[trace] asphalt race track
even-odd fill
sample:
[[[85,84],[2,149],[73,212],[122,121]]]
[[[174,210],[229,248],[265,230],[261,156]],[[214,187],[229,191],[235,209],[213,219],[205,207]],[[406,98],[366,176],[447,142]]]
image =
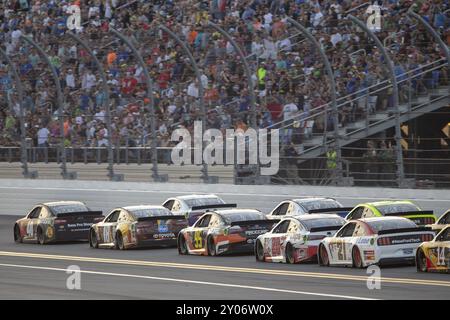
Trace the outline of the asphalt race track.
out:
[[[263,300],[286,299],[450,299],[450,274],[419,274],[414,267],[386,267],[381,269],[381,289],[368,290],[367,285],[368,271],[342,267],[320,267],[316,264],[292,265],[265,263],[256,263],[254,256],[241,255],[218,257],[179,256],[175,248],[121,251],[102,249],[90,249],[88,243],[69,243],[41,246],[33,244],[15,244],[13,240],[12,227],[19,214],[24,215],[34,203],[50,200],[83,200],[92,208],[106,211],[117,206],[145,203],[159,204],[168,197],[182,193],[176,190],[167,191],[97,190],[65,188],[18,188],[0,187],[0,299],[201,299],[258,299]],[[267,212],[287,196],[267,195],[268,194],[253,195],[233,193],[231,189],[218,192],[226,201],[236,203],[241,207],[253,207]],[[81,290],[70,290],[66,288],[67,268],[75,264],[81,268]],[[438,215],[450,207],[450,200],[415,199],[423,209],[434,209]],[[364,198],[336,197],[347,207],[372,199]],[[193,184],[192,193],[196,191]]]

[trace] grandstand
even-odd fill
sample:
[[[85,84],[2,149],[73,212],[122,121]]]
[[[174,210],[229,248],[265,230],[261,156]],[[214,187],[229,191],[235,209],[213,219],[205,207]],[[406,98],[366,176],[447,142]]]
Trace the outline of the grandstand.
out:
[[[17,1],[7,0],[0,3],[0,94],[0,162],[21,164],[25,177],[37,177],[48,162],[67,179],[77,178],[72,166],[80,173],[83,163],[96,164],[106,178],[117,180],[140,176],[123,169],[123,164],[149,167],[149,174],[142,179],[161,181],[176,180],[188,175],[207,182],[233,181],[237,183],[372,185],[410,187],[450,187],[450,91],[449,74],[450,10],[448,1],[396,0],[373,1],[301,0],[119,1]],[[238,166],[221,170],[205,166],[180,170],[175,177],[170,170],[170,153],[175,144],[170,138],[174,129],[183,128],[192,131],[195,120],[203,121],[204,129],[255,128],[275,128],[280,130],[281,167],[278,175],[265,179],[258,174],[258,167]],[[68,31],[69,8],[74,5],[81,10],[81,29]],[[369,23],[375,14],[374,27]]]

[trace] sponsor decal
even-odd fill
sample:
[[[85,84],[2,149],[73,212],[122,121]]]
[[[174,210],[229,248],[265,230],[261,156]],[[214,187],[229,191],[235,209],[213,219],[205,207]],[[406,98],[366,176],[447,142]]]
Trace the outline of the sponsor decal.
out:
[[[173,233],[166,233],[162,234],[154,234],[153,237],[155,239],[160,239],[175,238],[175,234]]]
[[[357,240],[357,243],[360,244],[368,244],[370,240],[367,238],[361,238]]]
[[[71,223],[67,224],[67,227],[70,228],[88,228],[92,226],[94,224],[92,223]]]
[[[47,238],[53,238],[54,234],[54,231],[53,227],[49,226],[46,231],[46,234]]]
[[[248,230],[250,231],[246,231],[245,234],[248,236],[254,235],[258,235],[263,234],[268,232],[268,230]]]
[[[409,243],[418,243],[422,242],[422,241],[420,237],[415,237],[417,238],[391,238],[391,244],[394,245]]]
[[[158,220],[158,232],[162,233],[166,233],[170,230],[168,230],[168,225],[167,227],[166,221],[162,220]]]

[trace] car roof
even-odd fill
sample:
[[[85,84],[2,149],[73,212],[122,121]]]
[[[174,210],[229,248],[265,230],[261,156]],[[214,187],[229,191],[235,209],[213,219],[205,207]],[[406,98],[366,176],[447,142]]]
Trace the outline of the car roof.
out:
[[[85,206],[85,203],[84,203],[80,201],[56,201],[52,202],[47,202],[40,204],[49,207],[64,205],[77,205],[81,204]]]
[[[334,214],[303,214],[305,215],[300,215],[288,216],[291,218],[298,219],[296,220],[302,221],[318,219],[332,218],[336,218],[336,217],[344,219],[338,215]]]
[[[408,200],[387,200],[385,201],[380,201],[364,203],[361,205],[368,205],[376,207],[386,205],[405,204],[411,204],[415,206],[416,206],[414,203]]]
[[[209,212],[213,212],[223,216],[230,215],[238,213],[255,213],[264,214],[260,211],[255,209],[226,209],[222,210],[217,210],[211,211]]]
[[[173,197],[176,199],[183,200],[187,200],[203,198],[219,198],[217,195],[213,194],[191,194],[189,195],[185,195]]]
[[[128,206],[124,207],[121,208],[127,211],[143,210],[148,209],[146,210],[157,209],[163,209],[168,210],[168,209],[162,206],[158,205],[136,205],[132,206]]]
[[[382,217],[376,217],[362,218],[355,220],[350,220],[353,221],[360,221],[368,223],[368,222],[385,221],[405,220],[410,220],[404,217],[394,216],[384,216]]]

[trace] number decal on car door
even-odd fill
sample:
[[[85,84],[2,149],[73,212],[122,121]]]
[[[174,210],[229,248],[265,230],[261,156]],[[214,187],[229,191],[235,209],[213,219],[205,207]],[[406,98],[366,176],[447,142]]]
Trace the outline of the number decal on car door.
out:
[[[199,230],[194,232],[194,247],[195,249],[199,249],[203,248],[202,233],[203,232]]]

